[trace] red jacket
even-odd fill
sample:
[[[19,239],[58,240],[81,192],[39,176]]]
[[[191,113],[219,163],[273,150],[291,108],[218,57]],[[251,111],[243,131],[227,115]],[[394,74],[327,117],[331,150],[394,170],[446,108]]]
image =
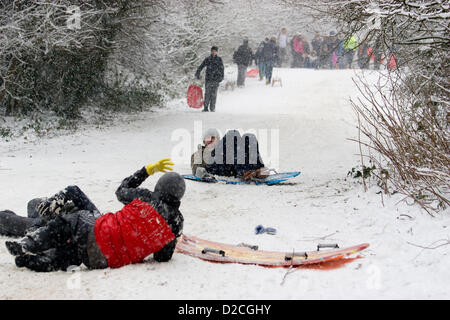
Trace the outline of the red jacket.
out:
[[[300,53],[304,53],[303,42],[299,37],[295,37],[293,41],[293,48],[295,52]]]
[[[107,260],[109,267],[116,268],[133,263],[138,263],[151,254],[160,251],[167,244],[176,238],[170,227],[162,216],[149,204],[138,199],[135,199],[121,210],[115,213],[107,213],[96,220],[94,229],[97,245]]]

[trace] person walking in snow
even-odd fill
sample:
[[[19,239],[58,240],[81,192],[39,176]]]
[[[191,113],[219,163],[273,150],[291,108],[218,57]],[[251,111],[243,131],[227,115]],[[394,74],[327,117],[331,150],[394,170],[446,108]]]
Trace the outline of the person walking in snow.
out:
[[[369,44],[367,39],[364,39],[360,44],[358,48],[357,49],[357,62],[360,69],[369,69],[370,58],[369,53]]]
[[[291,67],[294,68],[298,68],[302,67],[303,61],[303,56],[304,52],[303,47],[303,42],[301,37],[301,33],[296,33],[298,34],[292,38],[291,43],[292,50],[293,56],[293,58]]]
[[[210,154],[212,150],[219,141],[220,139],[220,135],[217,129],[211,128],[204,132],[203,137],[203,145],[198,145],[198,149],[191,157],[191,164],[192,174],[198,177],[203,178],[205,174],[206,163],[204,155]]]
[[[344,52],[345,62],[345,67],[350,68],[352,67],[352,64],[355,51],[358,48],[359,44],[355,36],[350,37],[344,41],[344,48],[345,54]]]
[[[278,67],[282,67],[283,63],[286,61],[287,55],[288,38],[287,34],[287,30],[286,28],[282,28],[280,33],[278,34],[277,41],[279,48],[279,52]]]
[[[266,82],[266,85],[270,84],[272,80],[272,77],[273,69],[278,59],[278,47],[276,43],[276,37],[272,37],[269,42],[265,43],[264,47],[263,48],[263,54],[262,54],[264,61],[264,66]]]
[[[303,36],[301,36],[301,37],[303,44],[303,52],[304,50],[303,57],[303,67],[307,68],[310,63],[310,57],[309,59],[310,53],[310,47],[309,43],[305,37]]]
[[[337,38],[338,38],[338,47],[336,52],[338,60],[338,65],[339,69],[344,69],[345,67],[345,55],[344,42],[344,38],[342,34],[339,34]]]
[[[155,261],[162,262],[169,261],[173,255],[177,239],[182,233],[184,219],[179,209],[181,199],[185,191],[185,182],[181,176],[173,172],[165,173],[158,181],[153,192],[139,186],[149,176],[159,171],[164,172],[172,169],[170,159],[164,159],[144,167],[131,176],[123,180],[116,192],[117,198],[126,205],[119,212],[102,215],[77,186],[72,186],[41,202],[36,209],[43,222],[41,227],[27,232],[24,238],[18,241],[6,241],[7,250],[15,257],[15,262],[18,267],[24,267],[39,272],[66,270],[69,266],[84,264],[90,269],[117,268],[128,264],[141,262],[152,253]]]
[[[311,55],[309,57],[309,68],[318,69],[319,67],[319,60],[316,51],[313,50],[311,53]]]
[[[316,54],[321,52],[322,40],[322,38],[319,33],[315,33],[315,35],[311,42],[312,51],[315,51],[316,53]]]
[[[340,42],[334,31],[330,31],[329,35],[326,39],[326,43],[324,44],[329,48],[327,49],[328,55],[328,66],[331,70],[336,68],[337,66],[338,56],[339,42]]]
[[[265,44],[269,42],[269,38],[265,38],[265,40],[260,43],[255,54],[256,63],[258,67],[259,73],[259,80],[262,81],[264,77],[265,73],[265,65],[264,61],[263,52]]]
[[[250,64],[252,59],[252,52],[248,44],[248,39],[244,39],[242,45],[234,52],[233,57],[233,62],[237,64],[238,69],[237,84],[238,87],[244,87],[245,83],[247,68]]]
[[[374,64],[374,68],[375,70],[379,70],[381,65],[383,49],[383,42],[380,36],[375,41],[373,45]]]
[[[224,67],[222,59],[218,55],[218,47],[214,45],[211,49],[211,55],[204,59],[202,63],[198,68],[195,75],[197,79],[200,79],[200,75],[202,70],[206,67],[205,86],[205,95],[203,112],[207,112],[209,111],[214,112],[216,104],[218,88],[220,83],[224,78]]]

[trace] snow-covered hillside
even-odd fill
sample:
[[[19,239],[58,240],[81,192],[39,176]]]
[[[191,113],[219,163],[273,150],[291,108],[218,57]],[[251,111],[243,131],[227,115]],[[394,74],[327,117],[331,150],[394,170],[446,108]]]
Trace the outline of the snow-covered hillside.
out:
[[[283,86],[270,87],[255,79],[246,79],[246,89],[220,90],[215,113],[204,113],[187,107],[184,100],[172,101],[167,108],[141,114],[140,119],[128,118],[105,130],[86,129],[72,136],[65,136],[28,143],[24,140],[0,143],[0,209],[9,209],[25,216],[27,201],[35,197],[51,195],[67,185],[76,184],[86,193],[102,212],[115,211],[122,207],[113,195],[121,180],[146,164],[170,156],[176,161],[175,170],[180,173],[190,173],[190,153],[199,142],[201,128],[217,127],[222,133],[231,128],[255,132],[261,140],[267,132],[267,144],[262,143],[262,152],[279,171],[302,170],[302,175],[284,184],[273,186],[206,184],[186,181],[187,190],[181,206],[185,221],[184,233],[232,244],[245,243],[258,244],[260,248],[281,251],[314,250],[318,242],[336,242],[343,247],[368,242],[372,245],[361,254],[362,258],[333,270],[298,269],[285,277],[287,269],[231,264],[214,264],[176,253],[170,262],[161,264],[153,261],[121,268],[91,271],[81,268],[75,272],[36,273],[16,267],[4,244],[6,237],[0,237],[0,299],[116,299],[288,299],[321,298],[344,299],[387,298],[450,298],[448,270],[450,264],[449,245],[433,249],[423,249],[414,245],[434,247],[440,239],[449,239],[450,219],[448,210],[433,219],[417,207],[401,202],[403,195],[382,196],[375,185],[366,192],[353,178],[347,178],[347,172],[359,164],[358,145],[346,139],[357,137],[356,121],[348,98],[358,95],[351,78],[355,75],[353,70],[338,70],[274,69],[274,76],[282,79]],[[254,235],[254,227],[259,224],[276,228],[277,235]],[[151,189],[161,174],[148,178],[144,185]],[[234,69],[228,69],[228,79],[234,79]],[[366,72],[367,76],[375,81],[378,74]]]

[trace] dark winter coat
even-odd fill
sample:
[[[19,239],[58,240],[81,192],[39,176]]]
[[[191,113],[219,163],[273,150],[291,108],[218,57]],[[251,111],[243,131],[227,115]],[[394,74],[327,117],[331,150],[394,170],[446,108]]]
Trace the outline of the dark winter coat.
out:
[[[239,65],[243,65],[246,66],[250,65],[253,57],[252,53],[250,49],[247,44],[242,44],[238,49],[238,50],[234,52],[233,57],[233,62]]]
[[[278,47],[274,41],[273,40],[269,40],[271,41],[265,43],[263,49],[262,55],[264,62],[268,63],[273,62],[271,63],[276,63],[278,60]]]
[[[252,134],[245,134],[241,137],[237,130],[230,130],[225,135],[218,143],[212,152],[211,155],[215,160],[213,164],[206,164],[206,171],[211,174],[223,176],[241,177],[247,170],[255,170],[264,167],[259,151],[259,146],[256,137]],[[226,153],[230,151],[230,155]]]
[[[331,52],[336,52],[337,55],[337,51],[338,52],[341,40],[340,40],[336,37],[334,37],[330,39],[328,44],[330,53]]]
[[[206,67],[206,72],[205,81],[208,82],[215,82],[220,83],[224,78],[224,67],[222,59],[219,56],[215,55],[217,56],[210,55],[209,57],[205,58],[201,65],[198,68],[196,72],[196,76],[199,80],[200,78],[200,74],[202,70]]]
[[[313,40],[311,42],[312,49],[317,53],[315,54],[319,54],[321,52],[322,40],[323,39],[317,38],[313,38]]]
[[[264,61],[263,58],[263,51],[265,43],[264,41],[262,42],[261,42],[256,51],[255,56],[254,54],[256,64],[258,64]]]

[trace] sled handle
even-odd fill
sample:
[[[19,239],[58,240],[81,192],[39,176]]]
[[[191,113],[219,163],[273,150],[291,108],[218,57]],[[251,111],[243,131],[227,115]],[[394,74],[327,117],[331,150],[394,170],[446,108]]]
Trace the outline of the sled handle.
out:
[[[293,259],[295,257],[305,257],[303,258],[308,259],[308,254],[305,252],[296,252],[292,253],[286,253],[285,256],[285,261],[289,261]]]
[[[241,247],[247,247],[251,249],[252,250],[256,251],[258,250],[258,246],[256,245],[252,245],[244,243],[241,243],[236,246]]]
[[[336,243],[334,244],[318,244],[317,247],[317,251],[320,251],[321,248],[331,248],[335,249],[339,248],[338,244]]]
[[[201,254],[212,253],[213,253],[221,255],[223,257],[225,257],[225,251],[221,250],[214,249],[210,248],[204,248],[201,252],[203,253]]]

